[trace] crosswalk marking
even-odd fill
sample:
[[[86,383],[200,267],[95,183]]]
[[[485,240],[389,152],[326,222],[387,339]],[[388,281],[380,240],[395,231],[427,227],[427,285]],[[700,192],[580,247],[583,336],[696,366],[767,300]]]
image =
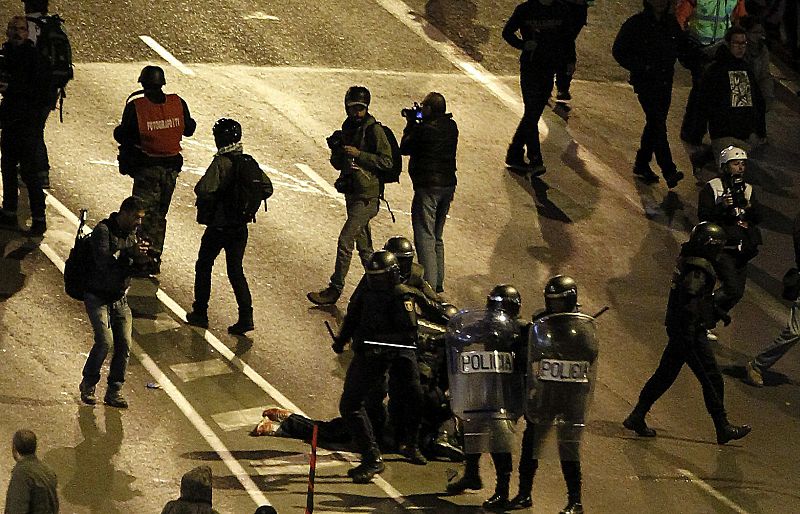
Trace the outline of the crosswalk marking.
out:
[[[244,409],[213,414],[211,416],[217,425],[224,431],[231,431],[246,427],[255,427],[262,418],[264,407],[256,407],[254,408]]]
[[[220,359],[212,359],[210,360],[200,361],[176,364],[170,366],[170,368],[184,383],[202,378],[234,373],[229,365]]]

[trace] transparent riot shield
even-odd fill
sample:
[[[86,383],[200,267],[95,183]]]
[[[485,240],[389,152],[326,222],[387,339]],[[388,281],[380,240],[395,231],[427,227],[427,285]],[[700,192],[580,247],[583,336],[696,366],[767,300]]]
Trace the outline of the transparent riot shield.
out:
[[[465,434],[465,453],[510,452],[514,446],[514,429],[516,421],[524,411],[524,398],[525,342],[518,337],[519,327],[516,320],[499,311],[487,310],[463,311],[451,319],[447,327],[446,339],[451,407],[455,415],[462,420]]]
[[[549,456],[547,450],[557,448],[560,460],[579,460],[580,443],[586,424],[586,413],[592,398],[596,375],[598,348],[593,317],[582,313],[556,313],[541,318],[533,322],[529,335],[526,414],[527,430],[533,431],[534,458]],[[551,444],[550,440],[555,435],[556,444]]]

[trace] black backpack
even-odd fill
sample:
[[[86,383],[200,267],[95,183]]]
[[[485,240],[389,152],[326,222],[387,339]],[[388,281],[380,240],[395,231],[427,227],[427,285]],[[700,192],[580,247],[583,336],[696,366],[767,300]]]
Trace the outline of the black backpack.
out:
[[[376,125],[383,129],[389,144],[391,148],[391,152],[393,164],[391,169],[386,171],[382,170],[377,173],[377,175],[382,184],[391,183],[399,183],[400,176],[402,172],[402,157],[398,141],[393,132],[390,128],[376,121]]]
[[[72,298],[83,301],[88,282],[95,266],[89,234],[84,234],[83,229],[86,223],[87,211],[85,208],[80,211],[80,223],[77,232],[74,245],[70,252],[65,264],[64,271],[64,280],[65,292]]]
[[[265,175],[257,161],[252,156],[245,154],[229,155],[233,163],[232,170],[228,182],[221,195],[225,211],[225,215],[228,221],[234,224],[255,222],[255,216],[261,206],[273,193],[273,187],[269,177],[264,181]]]
[[[57,92],[63,108],[63,100],[66,96],[65,87],[74,76],[71,44],[64,26],[64,20],[56,14],[36,18],[32,17],[28,18],[40,27],[40,32],[36,42],[36,48],[49,65],[52,78],[52,86]]]

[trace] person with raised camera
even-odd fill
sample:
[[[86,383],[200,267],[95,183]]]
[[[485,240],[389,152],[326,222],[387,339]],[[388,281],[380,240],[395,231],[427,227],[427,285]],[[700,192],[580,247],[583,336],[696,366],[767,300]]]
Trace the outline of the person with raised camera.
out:
[[[420,263],[423,267],[425,281],[432,285],[437,293],[443,292],[445,255],[443,237],[444,227],[457,184],[456,173],[456,158],[458,138],[458,127],[451,114],[446,112],[446,101],[442,94],[431,91],[417,108],[402,110],[407,122],[400,144],[401,154],[409,156],[408,170],[414,189],[411,211],[414,240]]]
[[[683,244],[673,274],[665,319],[668,341],[657,368],[641,390],[638,400],[630,414],[623,422],[623,426],[642,437],[655,437],[657,432],[646,424],[645,417],[655,403],[674,383],[686,363],[701,385],[705,406],[714,423],[717,443],[722,444],[745,437],[752,429],[747,425],[733,425],[728,420],[724,404],[724,381],[705,332],[716,324],[713,295],[717,275],[713,265],[727,240],[727,234],[720,226],[704,220],[693,228],[688,242]]]
[[[720,151],[720,164],[721,176],[711,180],[700,190],[698,202],[698,217],[700,221],[710,221],[722,227],[727,237],[725,245],[714,264],[721,287],[714,295],[714,305],[718,319],[722,320],[727,325],[730,321],[729,312],[744,296],[748,262],[757,255],[762,239],[758,224],[760,220],[760,209],[751,185],[745,182],[744,174],[747,160],[747,153],[740,148],[730,146]],[[717,336],[710,334],[712,340]]]
[[[370,91],[365,86],[351,86],[345,94],[344,105],[347,116],[340,129],[326,139],[331,152],[330,164],[341,173],[333,186],[345,196],[347,218],[339,234],[334,271],[326,288],[320,291],[307,293],[307,299],[317,305],[334,305],[342,293],[351,262],[354,244],[358,252],[362,263],[365,267],[373,252],[372,238],[369,223],[378,214],[382,185],[378,173],[391,170],[393,163],[391,147],[382,127],[368,111],[371,99]]]
[[[368,483],[385,468],[370,420],[366,412],[365,403],[375,391],[382,388],[388,371],[390,379],[394,381],[402,398],[406,440],[400,442],[400,452],[414,463],[422,464],[426,462],[417,445],[421,418],[419,407],[422,394],[416,352],[418,331],[416,306],[425,307],[425,302],[418,302],[418,293],[401,284],[400,266],[395,255],[386,250],[377,250],[366,263],[366,287],[358,288],[351,298],[338,336],[334,337],[333,350],[337,353],[343,353],[346,342],[351,341],[354,355],[347,371],[339,408],[341,414],[361,455],[361,464],[347,472],[355,483]]]

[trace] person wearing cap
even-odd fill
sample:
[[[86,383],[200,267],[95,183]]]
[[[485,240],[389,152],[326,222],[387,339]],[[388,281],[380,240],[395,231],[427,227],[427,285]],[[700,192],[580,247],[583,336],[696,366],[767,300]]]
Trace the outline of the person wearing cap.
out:
[[[365,267],[374,251],[369,223],[377,215],[382,188],[378,173],[391,170],[393,165],[392,150],[384,131],[381,126],[369,112],[371,97],[369,90],[363,86],[352,86],[346,92],[344,102],[347,116],[340,129],[326,139],[331,152],[330,163],[340,174],[334,185],[337,191],[345,196],[347,218],[339,234],[334,271],[326,288],[320,291],[307,293],[307,299],[317,305],[333,305],[340,298],[350,266],[354,245],[357,250],[362,263]]]
[[[758,254],[762,239],[758,224],[761,218],[760,208],[751,185],[745,182],[744,175],[747,159],[747,153],[741,148],[730,146],[721,151],[719,159],[721,175],[709,181],[700,191],[698,201],[698,217],[700,221],[710,221],[722,227],[727,236],[725,245],[714,264],[721,287],[714,293],[714,307],[720,320],[729,321],[728,312],[740,301],[744,294],[747,275],[747,263]]]
[[[114,130],[114,137],[120,146],[119,162],[120,172],[132,176],[134,181],[132,194],[144,200],[146,214],[142,227],[143,236],[151,243],[152,264],[143,272],[152,276],[160,273],[161,256],[163,252],[166,229],[166,217],[179,173],[183,163],[180,144],[183,136],[192,136],[196,128],[196,121],[192,119],[186,102],[176,94],[166,94],[161,90],[166,83],[164,71],[161,67],[148,65],[142,69],[138,80],[143,89],[130,94],[124,110],[121,122]]]

